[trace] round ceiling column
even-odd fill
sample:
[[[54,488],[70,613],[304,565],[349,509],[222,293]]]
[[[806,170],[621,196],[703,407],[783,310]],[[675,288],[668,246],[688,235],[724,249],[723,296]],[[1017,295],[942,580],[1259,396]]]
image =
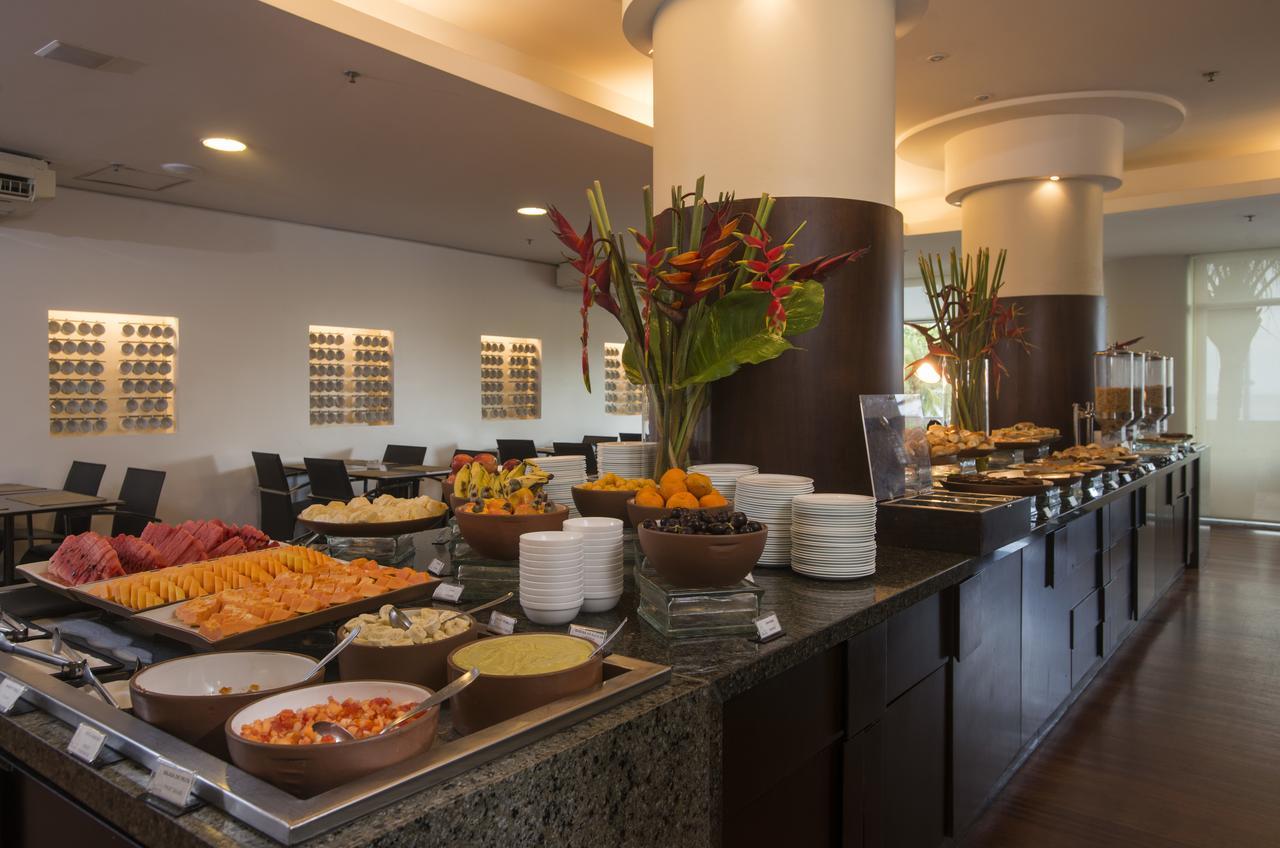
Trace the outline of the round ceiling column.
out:
[[[688,190],[705,174],[707,197],[734,191],[741,208],[753,210],[761,193],[777,198],[768,230],[781,239],[805,221],[793,253],[797,261],[869,246],[870,255],[826,279],[824,317],[819,328],[793,339],[798,348],[768,363],[749,365],[713,386],[709,421],[699,435],[694,453],[715,461],[751,462],[765,470],[811,475],[821,491],[871,492],[858,395],[902,392],[902,217],[894,206],[894,41],[927,9],[927,0],[628,0],[623,9],[623,34],[654,61],[654,189],[662,207],[672,185]]]

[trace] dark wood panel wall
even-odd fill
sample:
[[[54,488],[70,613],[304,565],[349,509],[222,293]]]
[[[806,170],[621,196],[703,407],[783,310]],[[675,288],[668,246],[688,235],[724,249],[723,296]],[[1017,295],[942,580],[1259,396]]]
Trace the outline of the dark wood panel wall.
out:
[[[795,256],[802,259],[869,246],[871,253],[827,279],[824,318],[819,328],[791,340],[800,348],[765,364],[745,366],[738,374],[714,384],[710,418],[710,457],[713,461],[754,463],[767,472],[797,473],[813,477],[819,491],[871,492],[858,394],[902,393],[902,215],[891,207],[863,201],[812,197],[778,197],[768,226],[771,233],[782,239],[802,222],[808,222],[796,240]],[[754,210],[755,201],[739,204]]]
[[[1064,434],[1071,431],[1071,405],[1093,400],[1093,353],[1105,347],[1105,301],[1102,296],[1082,295],[1040,295],[1007,298],[1008,303],[1024,311],[1021,321],[1034,348],[1029,352],[1005,342],[998,351],[1009,373],[1001,378],[999,395],[995,397],[995,375],[992,374],[991,427],[1002,427],[1029,420],[1042,425],[1058,427]]]

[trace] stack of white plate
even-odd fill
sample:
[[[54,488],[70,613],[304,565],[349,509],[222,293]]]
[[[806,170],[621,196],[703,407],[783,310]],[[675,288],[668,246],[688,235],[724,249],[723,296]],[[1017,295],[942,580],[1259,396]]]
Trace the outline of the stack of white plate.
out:
[[[547,483],[545,488],[548,498],[556,504],[563,504],[567,506],[571,517],[579,517],[572,495],[572,487],[587,482],[586,463],[585,456],[569,455],[571,456],[552,456],[532,458],[528,461],[534,462],[543,470],[552,475],[552,479]]]
[[[876,500],[871,496],[848,494],[806,494],[793,498],[793,522],[791,526],[791,566],[794,571],[814,578],[834,580],[854,579],[875,573],[876,555],[875,527],[876,523]]]
[[[714,463],[710,464],[691,465],[687,472],[703,474],[710,479],[714,488],[728,501],[734,501],[738,478],[745,475],[758,473],[758,467],[753,465],[732,463]]]
[[[582,534],[562,531],[542,531],[522,534],[520,538],[519,579],[519,599],[522,609],[531,621],[541,624],[563,624],[573,620],[584,604],[584,559],[583,538]]]
[[[792,475],[755,473],[738,477],[734,500],[735,509],[744,513],[751,519],[765,524],[769,530],[759,566],[786,567],[791,559],[792,498],[812,492],[814,482],[811,478]]]
[[[565,532],[581,534],[583,538],[584,601],[581,609],[585,612],[602,612],[613,608],[618,603],[623,591],[623,539],[624,521],[608,517],[581,517],[566,520],[564,527]]]
[[[613,473],[625,478],[648,478],[652,476],[657,454],[657,442],[600,442],[596,446],[598,474]]]

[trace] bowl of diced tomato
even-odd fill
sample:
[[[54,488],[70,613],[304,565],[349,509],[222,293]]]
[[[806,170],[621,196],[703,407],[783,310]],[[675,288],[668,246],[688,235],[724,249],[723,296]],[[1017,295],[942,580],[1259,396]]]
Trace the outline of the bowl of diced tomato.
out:
[[[382,736],[377,731],[433,694],[429,688],[401,682],[369,680],[328,683],[300,688],[258,700],[229,717],[225,727],[229,755],[236,766],[299,797],[309,797],[428,751],[435,738],[440,709],[438,705]],[[319,735],[313,727],[315,721],[335,721],[357,737],[352,742]]]

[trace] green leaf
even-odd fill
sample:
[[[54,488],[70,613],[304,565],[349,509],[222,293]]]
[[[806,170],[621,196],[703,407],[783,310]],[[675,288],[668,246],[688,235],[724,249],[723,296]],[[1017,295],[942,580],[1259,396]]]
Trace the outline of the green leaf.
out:
[[[643,374],[642,352],[638,350],[631,340],[627,340],[624,345],[621,360],[624,372],[629,382],[635,385],[645,385],[645,380]]]
[[[781,301],[787,313],[787,322],[783,334],[788,337],[798,335],[816,328],[821,321],[824,309],[825,292],[822,284],[814,281],[793,282],[793,291]],[[761,314],[763,320],[763,310]]]
[[[675,388],[711,382],[729,376],[745,364],[757,364],[775,358],[793,347],[782,335],[765,327],[765,312],[771,299],[768,293],[744,289],[730,292],[715,302],[705,313],[704,319],[694,331],[697,335],[693,340],[683,370],[685,376]]]

